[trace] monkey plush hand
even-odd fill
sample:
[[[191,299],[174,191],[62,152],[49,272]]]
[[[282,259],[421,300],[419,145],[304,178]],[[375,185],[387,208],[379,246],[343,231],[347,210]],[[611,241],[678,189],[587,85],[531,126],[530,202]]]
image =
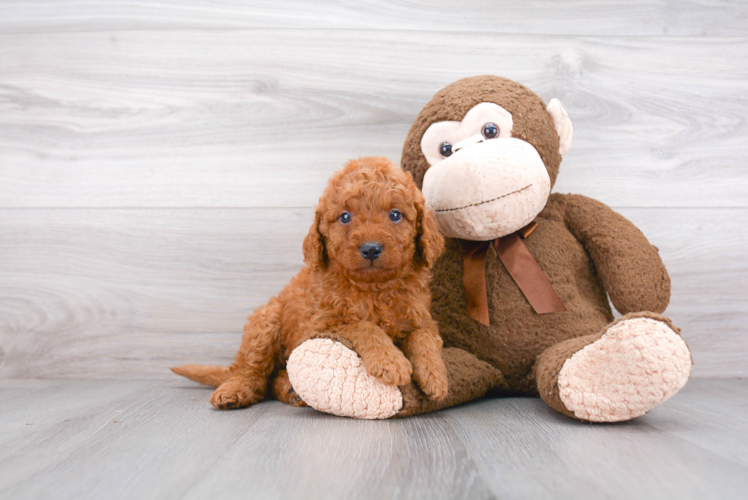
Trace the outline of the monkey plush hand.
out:
[[[569,416],[592,422],[624,421],[642,415],[681,390],[690,376],[692,361],[689,349],[671,320],[661,315],[670,299],[670,280],[657,250],[633,224],[602,203],[580,195],[550,194],[562,159],[572,143],[572,123],[560,102],[554,98],[548,105],[523,85],[500,77],[482,76],[463,79],[439,91],[417,116],[403,147],[402,165],[422,188],[428,207],[435,213],[439,229],[447,237],[446,250],[434,268],[432,311],[445,344],[444,357],[449,374],[450,396],[438,404],[425,398],[414,385],[373,387],[356,363],[357,354],[334,338],[319,338],[301,345],[289,361],[289,369],[320,374],[312,385],[306,381],[300,395],[311,406],[334,414],[372,418],[412,415],[464,402],[487,393],[539,395],[550,407]],[[623,316],[614,321],[607,297]],[[359,392],[342,388],[361,387]]]

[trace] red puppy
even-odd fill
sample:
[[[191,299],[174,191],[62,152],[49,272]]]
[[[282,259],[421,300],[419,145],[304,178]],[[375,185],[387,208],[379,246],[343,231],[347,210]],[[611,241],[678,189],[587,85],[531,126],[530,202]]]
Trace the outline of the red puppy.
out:
[[[174,372],[201,383],[218,387],[211,397],[211,404],[222,409],[243,407],[259,402],[268,395],[298,407],[304,404],[293,391],[284,367],[289,355],[299,344],[319,333],[333,333],[349,340],[362,359],[368,373],[386,384],[405,385],[412,378],[430,398],[441,401],[448,393],[447,371],[441,356],[442,342],[430,312],[430,290],[431,268],[443,249],[444,241],[437,229],[433,215],[425,209],[424,198],[409,175],[383,157],[369,157],[351,161],[331,179],[316,209],[315,221],[303,243],[305,266],[278,295],[254,312],[245,326],[242,344],[231,367],[188,365],[172,368]]]

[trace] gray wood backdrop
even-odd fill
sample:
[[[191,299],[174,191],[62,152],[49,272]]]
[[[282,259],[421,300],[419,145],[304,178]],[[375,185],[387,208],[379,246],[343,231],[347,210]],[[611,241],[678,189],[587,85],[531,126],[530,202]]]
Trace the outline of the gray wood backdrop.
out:
[[[27,1],[4,0],[0,5],[0,377],[169,378],[168,366],[186,362],[228,362],[236,350],[245,317],[283,286],[301,266],[301,241],[311,221],[313,207],[329,175],[351,157],[383,154],[397,161],[411,121],[434,92],[462,76],[500,74],[527,84],[545,99],[560,97],[574,122],[575,139],[555,189],[596,197],[632,219],[659,248],[673,278],[673,298],[668,313],[681,328],[696,357],[695,376],[748,376],[748,4],[739,2],[679,1],[463,1],[277,1],[144,0],[139,2]]]

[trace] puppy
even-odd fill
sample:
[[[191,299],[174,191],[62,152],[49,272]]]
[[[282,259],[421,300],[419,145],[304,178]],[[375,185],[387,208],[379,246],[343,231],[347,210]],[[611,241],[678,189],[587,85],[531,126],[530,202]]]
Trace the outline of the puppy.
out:
[[[425,209],[424,198],[410,176],[384,157],[369,157],[351,161],[332,177],[316,209],[314,222],[303,244],[305,266],[278,295],[254,312],[245,326],[242,343],[232,366],[183,365],[172,369],[175,373],[204,384],[218,387],[211,397],[211,404],[220,409],[239,408],[259,402],[267,395],[296,406],[305,405],[292,389],[284,366],[292,351],[304,341],[320,333],[333,333],[350,341],[370,374],[386,384],[403,385],[413,379],[428,397],[435,400],[444,400],[448,390],[447,372],[441,355],[442,343],[436,323],[431,317],[429,284],[432,266],[444,248],[444,241],[437,229],[433,215]]]

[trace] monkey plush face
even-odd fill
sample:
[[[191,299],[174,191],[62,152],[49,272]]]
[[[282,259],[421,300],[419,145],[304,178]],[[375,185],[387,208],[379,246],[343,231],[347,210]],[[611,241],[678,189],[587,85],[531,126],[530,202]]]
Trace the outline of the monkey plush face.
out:
[[[515,232],[531,222],[544,207],[558,172],[561,156],[569,149],[572,135],[571,123],[559,100],[553,99],[547,108],[538,96],[522,85],[500,77],[485,76],[463,79],[441,90],[423,109],[412,126],[403,151],[403,168],[412,173],[422,189],[427,205],[435,214],[440,231],[446,236],[477,241],[487,241]]]

